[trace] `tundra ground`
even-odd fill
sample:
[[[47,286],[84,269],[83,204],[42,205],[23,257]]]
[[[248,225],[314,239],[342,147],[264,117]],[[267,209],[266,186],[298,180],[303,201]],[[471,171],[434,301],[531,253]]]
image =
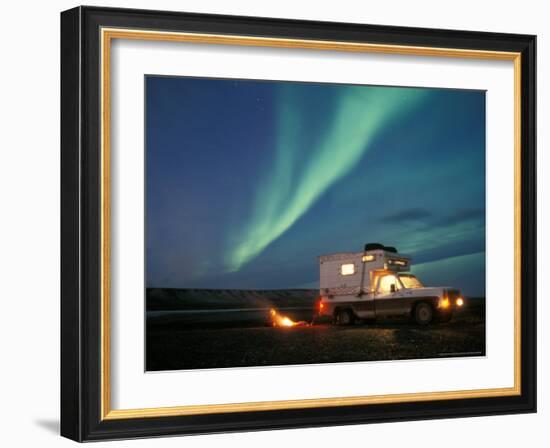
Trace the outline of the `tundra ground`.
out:
[[[484,300],[478,300],[456,314],[450,322],[422,326],[403,320],[363,323],[342,327],[327,323],[289,328],[275,328],[267,325],[268,312],[260,310],[230,310],[218,312],[194,313],[190,312],[149,313],[147,321],[146,356],[148,371],[212,368],[369,361],[416,359],[467,356],[483,356],[485,352],[485,309]],[[283,313],[296,320],[311,320],[311,309],[290,309]]]

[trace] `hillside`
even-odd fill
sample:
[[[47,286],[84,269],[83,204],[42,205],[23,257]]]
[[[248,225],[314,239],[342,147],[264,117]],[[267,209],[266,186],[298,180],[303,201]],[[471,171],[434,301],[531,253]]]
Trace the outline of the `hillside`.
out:
[[[219,289],[189,289],[147,288],[146,293],[146,307],[148,311],[170,310],[223,309],[286,307],[312,307],[318,295],[318,290],[304,289],[269,290],[241,290]]]

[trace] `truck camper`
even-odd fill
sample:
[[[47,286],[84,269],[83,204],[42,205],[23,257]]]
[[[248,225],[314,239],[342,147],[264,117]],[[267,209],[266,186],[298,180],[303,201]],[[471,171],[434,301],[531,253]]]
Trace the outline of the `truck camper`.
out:
[[[390,317],[408,317],[420,325],[426,325],[436,321],[445,322],[451,319],[454,311],[464,305],[464,299],[458,289],[447,287],[425,287],[418,278],[410,273],[411,257],[400,254],[395,248],[376,243],[365,244],[363,252],[348,252],[323,255],[319,257],[320,269],[320,295],[317,305],[317,318],[330,317],[337,325],[351,325],[357,320],[373,320]]]

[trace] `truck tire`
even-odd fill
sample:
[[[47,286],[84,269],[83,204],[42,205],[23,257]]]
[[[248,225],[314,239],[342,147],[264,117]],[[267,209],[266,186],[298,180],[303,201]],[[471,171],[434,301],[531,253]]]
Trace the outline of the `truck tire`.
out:
[[[434,313],[431,305],[424,302],[422,302],[415,306],[414,315],[415,320],[418,325],[427,325],[432,322]]]
[[[336,317],[336,321],[338,325],[343,326],[351,325],[353,324],[355,320],[355,316],[354,315],[349,309],[338,310]]]

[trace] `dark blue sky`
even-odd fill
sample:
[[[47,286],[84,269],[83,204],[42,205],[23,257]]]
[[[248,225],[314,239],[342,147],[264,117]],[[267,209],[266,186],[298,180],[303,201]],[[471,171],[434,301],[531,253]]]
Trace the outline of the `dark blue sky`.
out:
[[[318,254],[361,250],[364,242],[382,242],[414,257],[415,271],[427,285],[460,287],[468,295],[485,295],[485,91],[426,89],[326,84],[147,76],[146,81],[146,286],[150,287],[269,289],[318,286]]]

